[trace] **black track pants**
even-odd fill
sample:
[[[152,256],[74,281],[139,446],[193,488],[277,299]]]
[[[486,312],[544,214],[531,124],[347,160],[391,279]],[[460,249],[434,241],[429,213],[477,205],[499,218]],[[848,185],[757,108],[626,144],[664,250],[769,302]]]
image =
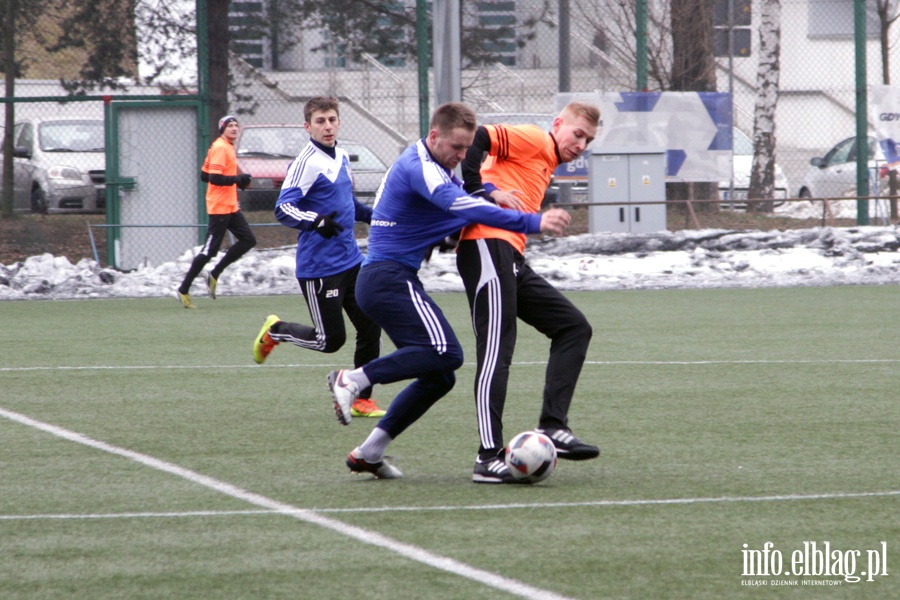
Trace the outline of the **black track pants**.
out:
[[[458,247],[457,264],[467,292],[476,339],[477,363],[475,395],[481,452],[497,450],[503,448],[502,418],[517,333],[517,317],[552,340],[546,373],[539,427],[558,428],[567,426],[569,409],[592,335],[592,329],[582,312],[555,288],[531,269],[520,254],[507,242],[495,239],[463,240]]]

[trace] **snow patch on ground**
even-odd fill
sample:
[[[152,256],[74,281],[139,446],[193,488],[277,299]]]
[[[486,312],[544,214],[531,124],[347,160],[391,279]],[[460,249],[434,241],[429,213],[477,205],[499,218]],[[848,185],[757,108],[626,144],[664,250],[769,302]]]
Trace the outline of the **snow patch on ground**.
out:
[[[643,234],[606,233],[530,240],[525,254],[530,266],[562,290],[617,290],[632,289],[777,287],[864,284],[884,285],[900,283],[900,234],[895,226],[873,227],[823,228],[781,231],[692,230]],[[199,247],[185,252],[178,260],[156,266],[147,266],[128,273],[102,267],[94,261],[86,258],[73,265],[65,258],[44,254],[10,265],[0,265],[0,300],[59,299],[172,296]],[[218,288],[220,295],[299,294],[299,287],[294,276],[294,247],[253,250],[223,273]],[[436,254],[422,268],[419,275],[429,292],[463,291],[453,253]],[[206,294],[201,278],[196,280],[191,294],[200,298]]]

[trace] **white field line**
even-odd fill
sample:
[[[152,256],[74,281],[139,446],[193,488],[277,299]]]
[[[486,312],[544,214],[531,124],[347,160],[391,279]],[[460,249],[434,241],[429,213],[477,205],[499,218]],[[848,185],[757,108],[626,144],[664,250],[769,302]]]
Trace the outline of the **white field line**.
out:
[[[435,554],[415,545],[403,543],[378,533],[323,516],[315,512],[283,503],[153,457],[109,444],[63,428],[36,420],[21,414],[0,408],[0,416],[29,427],[37,429],[63,439],[128,459],[143,465],[165,472],[259,507],[334,531],[362,542],[394,552],[406,558],[429,566],[523,598],[538,600],[571,600],[570,598],[474,567],[453,559]]]
[[[677,498],[661,499],[607,500],[550,503],[525,503],[431,506],[409,506],[309,509],[308,512],[321,513],[379,513],[402,512],[514,510],[530,509],[563,508],[627,507],[762,502],[812,501],[823,500],[877,498],[900,496],[900,490],[877,492],[861,492],[752,496]],[[146,512],[65,514],[0,515],[0,521],[41,520],[77,520],[208,517],[284,515],[287,511],[271,510],[223,510],[218,511]],[[304,513],[308,509],[297,509]]]
[[[83,366],[45,366],[23,367],[0,367],[0,372],[57,371],[113,370],[136,370],[225,369],[229,370],[240,369],[304,368],[313,369],[328,369],[346,367],[342,362],[333,364],[306,364],[228,365],[105,365]],[[900,358],[895,359],[796,359],[774,360],[767,359],[753,360],[707,360],[685,361],[585,361],[584,365],[613,365],[650,365],[657,366],[728,365],[802,364],[891,364],[900,363]],[[514,361],[513,365],[529,366],[546,365],[546,361]],[[467,361],[464,366],[475,367],[476,363]]]

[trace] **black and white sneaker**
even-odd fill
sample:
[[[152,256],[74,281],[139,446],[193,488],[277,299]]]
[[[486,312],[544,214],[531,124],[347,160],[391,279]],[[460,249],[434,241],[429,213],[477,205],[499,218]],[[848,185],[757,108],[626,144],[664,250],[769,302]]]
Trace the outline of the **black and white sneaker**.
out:
[[[600,449],[596,446],[591,445],[584,442],[575,437],[570,430],[562,428],[558,429],[537,429],[536,431],[548,436],[553,442],[557,450],[557,454],[560,459],[573,460],[586,460],[596,458],[600,453]]]
[[[480,456],[476,461],[473,473],[473,482],[478,483],[516,483],[518,482],[510,472],[502,456],[496,456],[492,458],[482,459]]]

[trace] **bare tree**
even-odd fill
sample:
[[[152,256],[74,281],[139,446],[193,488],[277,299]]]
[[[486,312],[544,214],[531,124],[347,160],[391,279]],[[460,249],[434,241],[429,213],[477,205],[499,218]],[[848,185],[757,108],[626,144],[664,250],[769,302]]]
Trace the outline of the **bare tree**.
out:
[[[579,0],[573,6],[573,11],[581,22],[587,23],[594,32],[593,40],[603,40],[603,48],[597,47],[595,51],[600,57],[601,63],[610,75],[610,87],[622,87],[616,83],[619,78],[616,69],[610,67],[615,64],[625,68],[628,80],[621,85],[633,85],[633,75],[637,65],[635,41],[637,33],[634,3],[617,0]],[[647,40],[648,56],[648,90],[671,90],[672,44],[670,6],[669,2],[648,2]]]
[[[153,83],[179,65],[196,59],[196,29],[184,10],[194,3],[187,0],[81,0],[77,3],[54,0],[71,6],[63,25],[65,33],[51,45],[54,50],[76,47],[86,48],[89,56],[78,77],[64,82],[70,93],[84,93],[90,90],[122,88],[124,77],[135,75],[126,71],[127,65],[137,62],[153,66],[153,72],[144,78],[144,83]],[[242,17],[239,27],[252,37],[268,39],[274,56],[295,45],[302,29],[328,30],[328,42],[313,51],[338,48],[343,56],[355,61],[367,52],[388,63],[416,57],[415,10],[408,3],[367,0],[261,0],[260,9]],[[230,0],[203,0],[206,5],[208,32],[210,130],[215,131],[215,119],[229,111],[229,94],[237,94],[237,86],[230,75],[228,49],[234,23],[229,20]],[[513,27],[486,29],[478,25],[478,18],[464,19],[462,47],[465,65],[493,64],[498,58],[486,42],[499,34],[514,33],[518,45],[533,37],[536,19]],[[152,37],[151,43],[135,44],[135,29]],[[477,11],[475,3],[465,2],[460,7],[465,12]],[[127,25],[124,35],[116,35],[116,26]]]
[[[0,218],[9,219],[13,214],[13,185],[14,181],[13,164],[13,139],[14,105],[10,103],[5,103],[5,126],[3,140],[3,156],[2,201],[0,201]],[[10,98],[14,96],[14,84],[16,72],[15,55],[15,36],[16,26],[17,0],[4,0],[3,9],[3,69],[5,73],[5,97]]]
[[[876,9],[879,17],[880,29],[880,46],[882,62],[882,83],[886,85],[890,85],[890,40],[889,35],[892,24],[900,17],[900,13],[897,0],[876,0]]]
[[[758,55],[757,94],[754,119],[754,151],[748,195],[747,211],[771,211],[773,207],[773,199],[775,187],[775,117],[777,104],[780,69],[780,35],[781,7],[780,0],[761,0],[759,36],[760,41]],[[750,200],[765,200],[760,202],[754,202]]]
[[[647,43],[648,89],[667,91],[716,91],[716,68],[713,50],[714,21],[713,16],[714,3],[707,0],[648,1]],[[635,40],[637,33],[635,18],[635,3],[618,0],[580,0],[576,6],[583,20],[591,25],[606,45],[602,52],[609,60],[626,66],[633,73],[636,68]],[[667,185],[668,198],[674,200],[704,199],[717,197],[717,183],[696,182],[692,183],[671,183]],[[718,210],[718,205],[711,203],[698,204],[698,209],[712,211]]]
[[[230,36],[228,24],[228,11],[230,0],[208,0],[207,5],[208,24],[209,96],[209,130],[213,140],[218,134],[217,120],[229,112],[228,93],[230,77],[228,51]]]
[[[713,3],[706,0],[671,0],[671,25],[673,48],[673,56],[671,76],[671,89],[675,91],[716,91],[716,75],[713,48]],[[689,182],[667,184],[667,200],[699,200],[716,198],[718,193],[718,184],[714,182]],[[698,205],[699,210],[710,212],[719,210],[718,204],[705,202]]]
[[[677,91],[716,91],[716,75],[713,51],[713,3],[703,0],[671,0],[671,24],[673,44],[672,81],[671,89]]]
[[[20,32],[27,31],[40,40],[40,30],[37,26],[39,17],[51,11],[53,7],[53,0],[0,0],[0,9],[2,9],[3,49],[2,69],[5,80],[5,98],[15,97],[15,78],[20,75],[23,66],[27,59],[17,53],[17,42],[20,38]],[[14,103],[8,102],[4,104],[3,159],[2,195],[0,195],[0,218],[7,219],[13,217],[13,198],[14,168],[13,164],[15,109]]]
[[[45,47],[50,53],[72,48],[84,48],[88,50],[86,58],[78,73],[79,81],[90,81],[103,88],[114,90],[125,88],[123,80],[135,78],[137,62],[134,22],[134,6],[130,0],[83,0],[63,13],[59,25],[60,36],[53,40],[46,40]],[[75,91],[81,89],[77,81],[63,81],[64,90]]]
[[[197,32],[194,24],[186,20],[184,0],[83,0],[73,5],[61,23],[64,33],[47,48],[56,52],[73,46],[87,49],[87,58],[78,78],[63,81],[63,85],[70,93],[77,94],[106,89],[123,89],[126,85],[122,78],[137,78],[133,68],[140,61],[153,66],[152,72],[145,78],[144,83],[152,83],[177,66],[197,58]],[[215,133],[217,119],[228,111],[228,88],[229,84],[228,57],[229,30],[228,15],[230,0],[206,0],[208,32],[210,131]],[[153,43],[137,43],[136,30],[150,33]]]

